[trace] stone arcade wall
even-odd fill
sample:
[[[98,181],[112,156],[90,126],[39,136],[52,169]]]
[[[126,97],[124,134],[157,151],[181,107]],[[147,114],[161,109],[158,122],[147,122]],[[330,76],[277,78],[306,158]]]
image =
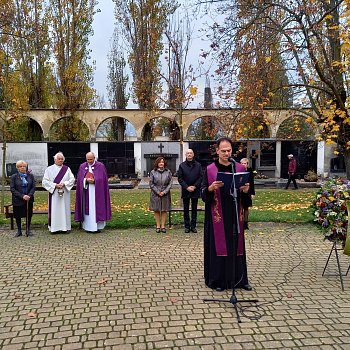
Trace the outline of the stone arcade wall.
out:
[[[7,143],[6,164],[12,164],[21,159],[27,161],[35,176],[39,178],[43,176],[46,167],[53,163],[52,154],[58,151],[62,151],[68,156],[69,152],[74,154],[76,168],[81,162],[85,161],[85,152],[91,150],[99,157],[99,143],[95,142],[86,142],[83,151],[78,147],[78,143],[61,143],[33,142],[29,143]],[[179,165],[182,161],[180,158],[180,142],[157,141],[155,142],[132,142],[133,154],[130,146],[127,157],[131,157],[134,164],[134,173],[139,177],[147,176],[156,157],[162,154],[165,156],[173,173],[177,170]],[[323,177],[331,176],[331,160],[334,156],[332,146],[326,145],[323,141],[317,144],[317,153],[315,161],[317,173]],[[261,158],[256,160],[256,167],[259,172],[265,173],[270,177],[280,178],[283,174],[285,166],[283,162],[286,150],[282,151],[281,141],[277,141],[275,147],[275,165],[271,166],[262,166]],[[246,155],[250,155],[252,150],[257,148],[257,141],[248,146]],[[197,141],[189,143],[185,141],[184,145],[184,154],[188,147]],[[48,144],[51,147],[56,146],[55,152],[51,151],[48,155]],[[118,147],[118,143],[110,143],[112,147]],[[2,163],[3,153],[0,151],[0,162]],[[73,167],[72,161],[67,161],[67,165]],[[107,152],[107,156],[111,155]]]

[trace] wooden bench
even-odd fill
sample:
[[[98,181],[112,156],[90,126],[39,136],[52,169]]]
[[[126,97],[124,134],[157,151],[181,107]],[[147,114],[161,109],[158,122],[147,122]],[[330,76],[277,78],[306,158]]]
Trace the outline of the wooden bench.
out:
[[[5,217],[10,219],[11,230],[15,229],[14,228],[14,219],[12,207],[12,204],[8,205],[4,205],[5,213]],[[44,214],[48,215],[48,210],[33,210],[33,215],[42,214]],[[71,214],[74,214],[74,211],[71,211]]]
[[[173,207],[169,210],[168,215],[169,217],[168,224],[170,228],[172,226],[171,215],[174,212],[183,212],[184,210],[184,208],[182,207]],[[204,212],[205,210],[205,208],[201,206],[198,206],[197,208],[197,212]],[[191,208],[190,211],[191,213]]]

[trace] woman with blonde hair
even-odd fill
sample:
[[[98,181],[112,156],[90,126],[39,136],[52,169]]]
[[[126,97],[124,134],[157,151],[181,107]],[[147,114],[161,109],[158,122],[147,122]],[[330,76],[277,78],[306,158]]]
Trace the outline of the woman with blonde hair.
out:
[[[16,164],[17,172],[11,176],[11,181],[10,188],[12,195],[12,201],[14,218],[16,219],[17,229],[16,237],[22,236],[21,218],[26,218],[26,235],[31,236],[33,235],[30,229],[30,225],[33,211],[33,207],[35,187],[35,180],[33,175],[27,171],[27,164],[24,160],[19,160]]]
[[[249,167],[249,159],[247,158],[241,158],[240,162],[246,169],[246,171],[250,173],[249,178],[249,184],[250,184],[248,193],[241,193],[241,203],[243,211],[244,223],[244,229],[249,229],[248,223],[249,221],[249,208],[253,206],[252,201],[255,195],[254,180],[254,175],[253,171],[251,167]]]

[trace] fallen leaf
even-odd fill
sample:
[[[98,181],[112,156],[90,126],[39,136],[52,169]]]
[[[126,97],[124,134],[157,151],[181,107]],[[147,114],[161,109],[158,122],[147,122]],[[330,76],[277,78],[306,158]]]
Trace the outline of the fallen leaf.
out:
[[[105,278],[100,279],[97,283],[100,284],[106,284],[108,280]]]
[[[178,301],[177,298],[172,297],[169,299],[172,303],[176,303]]]
[[[26,314],[28,315],[27,316],[32,318],[37,317],[37,314],[34,312],[30,312]]]
[[[140,256],[144,256],[148,253],[146,252],[140,252],[139,256],[140,254]]]
[[[290,298],[292,298],[292,293],[287,293],[287,297]]]

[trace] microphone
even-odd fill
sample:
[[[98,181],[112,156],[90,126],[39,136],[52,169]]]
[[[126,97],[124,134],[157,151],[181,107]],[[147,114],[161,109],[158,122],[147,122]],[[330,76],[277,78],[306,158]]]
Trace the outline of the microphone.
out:
[[[235,163],[235,161],[233,157],[229,157],[228,160],[229,162],[234,163]]]

